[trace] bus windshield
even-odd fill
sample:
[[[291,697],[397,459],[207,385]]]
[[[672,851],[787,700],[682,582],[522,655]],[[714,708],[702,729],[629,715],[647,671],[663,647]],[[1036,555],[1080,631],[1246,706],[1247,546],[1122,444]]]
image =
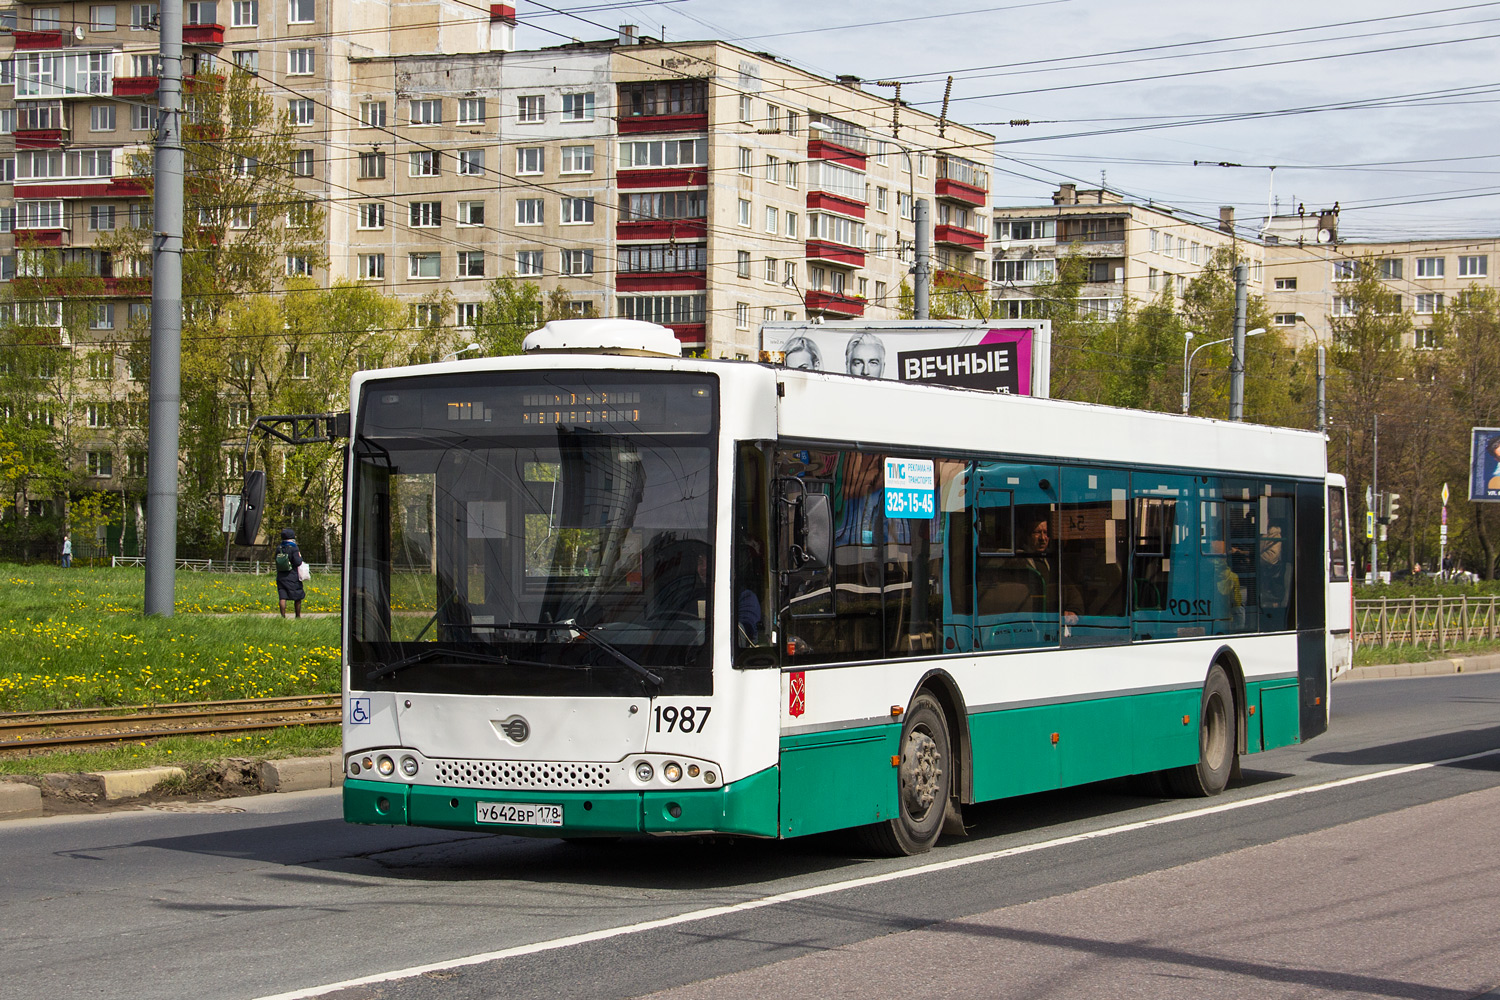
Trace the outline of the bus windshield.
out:
[[[355,689],[570,696],[710,693],[716,379],[675,373],[549,371],[485,373],[374,381],[363,388],[353,447],[348,615],[350,684]]]

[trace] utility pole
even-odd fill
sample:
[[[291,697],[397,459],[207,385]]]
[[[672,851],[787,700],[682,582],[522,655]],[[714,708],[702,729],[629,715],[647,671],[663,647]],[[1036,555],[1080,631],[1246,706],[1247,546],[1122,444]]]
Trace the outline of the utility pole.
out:
[[[1235,309],[1233,351],[1231,368],[1230,407],[1229,420],[1234,421],[1244,421],[1244,365],[1245,338],[1247,321],[1248,265],[1241,262],[1235,266]]]
[[[145,570],[145,614],[171,616],[175,609],[175,587],[181,358],[184,151],[181,132],[183,0],[161,0],[159,7],[159,44],[160,48],[159,109],[155,147],[152,240],[152,292],[149,412],[147,528]]]
[[[917,199],[914,204],[915,236],[914,298],[915,312],[915,319],[930,319],[929,302],[930,272],[929,267],[929,207],[927,199]]]
[[[1371,513],[1377,516],[1371,520],[1378,520],[1379,493],[1378,480],[1378,413],[1372,415],[1372,472],[1371,495]],[[1370,545],[1371,563],[1370,582],[1378,582],[1378,562],[1380,526],[1376,523],[1371,533]]]
[[[1316,377],[1317,399],[1317,428],[1320,433],[1327,433],[1326,378],[1326,346],[1320,343],[1317,347],[1317,372]]]

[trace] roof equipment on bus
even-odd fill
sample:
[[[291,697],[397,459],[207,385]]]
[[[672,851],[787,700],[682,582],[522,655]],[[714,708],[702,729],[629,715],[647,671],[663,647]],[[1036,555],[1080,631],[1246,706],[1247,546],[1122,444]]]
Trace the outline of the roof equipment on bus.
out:
[[[574,320],[554,320],[528,335],[523,342],[523,353],[577,352],[618,355],[682,357],[681,343],[669,328],[645,321],[617,319],[578,319]]]

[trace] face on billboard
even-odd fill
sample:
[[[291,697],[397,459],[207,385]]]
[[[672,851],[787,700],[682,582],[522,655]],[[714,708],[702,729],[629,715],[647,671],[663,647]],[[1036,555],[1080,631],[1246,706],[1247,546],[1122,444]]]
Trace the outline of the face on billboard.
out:
[[[872,336],[852,345],[848,353],[847,362],[847,373],[853,375],[878,378],[883,376],[885,351],[883,345]]]

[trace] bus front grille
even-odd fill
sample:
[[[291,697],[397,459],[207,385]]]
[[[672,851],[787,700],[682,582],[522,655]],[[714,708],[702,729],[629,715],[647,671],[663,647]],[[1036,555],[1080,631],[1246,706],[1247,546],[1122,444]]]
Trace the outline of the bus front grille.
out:
[[[607,789],[615,786],[615,777],[625,778],[622,766],[597,763],[439,759],[433,761],[437,783],[444,786],[505,789]]]

